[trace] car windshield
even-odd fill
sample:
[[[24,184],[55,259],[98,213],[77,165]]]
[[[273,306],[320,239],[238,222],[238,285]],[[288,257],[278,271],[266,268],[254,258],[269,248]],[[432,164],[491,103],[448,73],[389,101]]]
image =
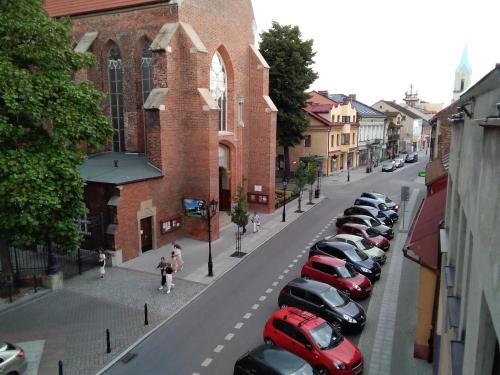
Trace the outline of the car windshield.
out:
[[[344,296],[344,295],[340,293],[334,288],[330,287],[321,294],[321,295],[325,301],[329,303],[331,306],[336,307],[342,306],[348,303],[348,298]]]
[[[379,209],[383,211],[389,210],[388,209],[387,205],[383,204],[385,203],[380,203],[378,206]]]
[[[325,322],[310,330],[310,334],[317,345],[321,350],[329,349],[334,347],[338,345],[342,340],[342,336],[326,322]]]
[[[370,227],[366,229],[366,233],[367,233],[369,237],[375,237],[379,235],[377,231]]]
[[[364,239],[362,239],[359,243],[361,250],[367,250],[373,247],[373,243],[372,245],[368,240]],[[367,232],[368,234],[368,229]]]
[[[353,249],[355,250],[350,250],[346,251],[346,254],[350,260],[355,261],[362,261],[368,259],[368,257],[365,253],[358,249]]]
[[[391,162],[387,163],[385,163],[384,162],[383,167],[392,167],[393,163]]]
[[[356,276],[356,273],[352,267],[348,264],[347,264],[344,266],[336,268],[336,272],[338,273],[341,278],[347,279]]]
[[[377,226],[381,225],[381,222],[373,218],[370,218],[369,221],[372,226]]]
[[[385,197],[385,203],[392,203],[392,201],[389,197]]]

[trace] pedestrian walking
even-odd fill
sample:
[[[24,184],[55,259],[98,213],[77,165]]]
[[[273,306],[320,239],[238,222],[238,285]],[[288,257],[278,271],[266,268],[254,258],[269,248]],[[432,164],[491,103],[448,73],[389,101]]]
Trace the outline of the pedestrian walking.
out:
[[[253,223],[253,233],[255,233],[259,230],[260,226],[260,216],[256,213],[258,212],[254,212],[254,214],[251,218],[251,222]]]
[[[184,262],[183,261],[182,257],[181,246],[173,241],[173,249],[171,255],[172,259],[172,263],[174,271],[175,272],[182,271]]]
[[[171,263],[166,263],[165,272],[166,276],[167,294],[170,294],[171,288],[175,288],[175,284],[173,282],[173,275],[174,271]]]
[[[105,274],[106,258],[106,257],[103,250],[101,249],[99,249],[98,263],[100,268],[99,269],[100,278],[103,279]]]
[[[165,271],[167,264],[164,257],[162,256],[159,263],[157,267],[158,270],[158,268],[160,269],[161,277],[161,284],[159,288],[159,290],[162,290],[165,286],[167,278],[166,277],[166,273]]]

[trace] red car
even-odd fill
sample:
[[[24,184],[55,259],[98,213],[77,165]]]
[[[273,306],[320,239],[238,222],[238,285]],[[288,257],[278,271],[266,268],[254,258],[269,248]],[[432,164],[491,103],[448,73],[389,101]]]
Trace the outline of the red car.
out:
[[[295,354],[311,364],[318,374],[325,375],[357,375],[363,373],[363,357],[359,349],[323,319],[305,311],[290,306],[277,311],[270,317],[265,326],[263,336],[266,343],[275,345]]]
[[[303,267],[301,273],[301,277],[310,279],[322,282],[332,286],[341,291],[349,297],[355,299],[360,299],[366,297],[371,293],[372,287],[370,280],[365,276],[355,271],[351,265],[342,260],[333,257],[316,255],[308,259],[307,263]]]
[[[385,251],[389,250],[390,242],[386,238],[382,236],[376,231],[372,228],[365,225],[352,223],[346,223],[338,228],[337,233],[341,233],[350,234],[362,237],[368,241],[373,245]]]

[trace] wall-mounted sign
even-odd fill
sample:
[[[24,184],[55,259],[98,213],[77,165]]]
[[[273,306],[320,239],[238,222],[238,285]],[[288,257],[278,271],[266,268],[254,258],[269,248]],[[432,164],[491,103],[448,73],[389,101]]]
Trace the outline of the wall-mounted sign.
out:
[[[183,204],[185,211],[185,215],[189,217],[201,217],[201,208],[204,204],[204,200],[194,199],[185,199],[183,200]]]
[[[257,192],[261,192],[262,190],[262,186],[260,185],[254,185],[254,191]]]
[[[258,194],[248,193],[247,200],[249,203],[266,204],[268,203],[268,199],[269,199],[268,195],[262,194]]]
[[[174,231],[175,230],[180,229],[181,225],[181,216],[175,216],[166,219],[162,221],[160,221],[161,229],[161,233],[163,234]]]

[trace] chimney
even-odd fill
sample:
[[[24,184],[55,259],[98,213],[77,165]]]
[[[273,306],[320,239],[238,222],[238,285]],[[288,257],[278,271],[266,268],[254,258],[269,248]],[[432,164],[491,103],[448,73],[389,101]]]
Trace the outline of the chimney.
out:
[[[317,92],[319,93],[317,94],[319,94],[327,98],[328,98],[328,90],[321,90]]]
[[[350,94],[348,95],[350,99],[354,101],[355,99],[356,101],[356,94]]]

